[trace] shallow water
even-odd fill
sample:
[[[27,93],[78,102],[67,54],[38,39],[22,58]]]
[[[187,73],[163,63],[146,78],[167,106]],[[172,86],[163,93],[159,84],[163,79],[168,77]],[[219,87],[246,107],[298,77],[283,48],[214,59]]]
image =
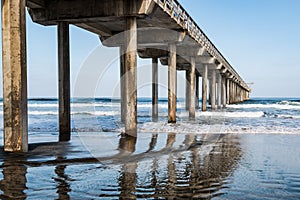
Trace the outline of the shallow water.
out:
[[[247,134],[186,134],[164,133],[155,134],[139,133],[138,139],[130,137],[123,137],[116,133],[82,133],[74,136],[72,142],[63,144],[51,143],[32,145],[30,153],[17,155],[7,154],[1,154],[0,193],[0,199],[116,199],[120,198],[127,199],[156,199],[160,198],[213,199],[300,199],[300,139],[299,135]],[[56,137],[50,137],[52,141]]]

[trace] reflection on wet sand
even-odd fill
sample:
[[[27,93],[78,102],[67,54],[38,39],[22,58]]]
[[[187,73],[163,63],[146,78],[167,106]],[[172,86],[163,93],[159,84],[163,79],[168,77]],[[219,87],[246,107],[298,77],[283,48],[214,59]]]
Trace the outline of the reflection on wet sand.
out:
[[[150,182],[138,181],[138,175],[137,171],[138,165],[144,161],[134,159],[123,165],[119,178],[119,187],[120,193],[119,197],[122,199],[149,198],[204,198],[206,199],[218,195],[218,191],[223,187],[225,179],[233,171],[241,156],[241,150],[237,141],[237,136],[223,135],[214,136],[200,135],[186,135],[182,143],[185,147],[186,151],[179,152],[173,147],[176,140],[176,134],[169,133],[167,137],[166,145],[164,149],[171,149],[175,150],[168,155],[166,168],[163,169],[158,165],[163,164],[165,158],[164,155],[156,156],[152,156],[152,165],[147,169],[142,170],[151,172]],[[129,137],[122,137],[120,143],[121,149],[129,152],[134,153],[136,141]],[[154,149],[153,144],[155,144],[154,139],[158,137],[153,135],[147,153]]]
[[[5,159],[2,165],[2,168],[3,180],[0,181],[0,188],[2,192],[0,196],[1,199],[26,199],[27,195],[26,197],[25,191],[27,188],[26,186],[27,180],[26,178],[27,168],[25,164],[19,163],[14,162],[14,160],[7,160]]]
[[[120,189],[120,199],[131,199],[135,197],[137,179],[137,175],[136,171],[137,167],[137,162],[130,162],[123,164],[123,165],[121,169],[121,173],[118,179],[119,181]],[[125,152],[129,155],[135,151],[136,139],[136,137],[128,136],[129,135],[125,135],[120,138],[119,147],[120,152]]]
[[[32,176],[32,170],[28,170],[27,168],[43,167],[44,165],[51,166],[48,168],[54,176],[44,177],[39,181],[45,181],[54,186],[51,196],[60,199],[71,199],[74,195],[83,194],[89,194],[88,198],[108,197],[113,198],[127,199],[144,198],[185,198],[208,199],[220,194],[220,189],[224,188],[229,177],[235,168],[241,157],[242,153],[237,135],[201,135],[189,134],[183,135],[172,133],[166,134],[154,134],[148,138],[137,141],[137,138],[128,136],[121,136],[117,145],[116,143],[117,154],[106,157],[94,159],[86,158],[71,159],[59,151],[59,155],[49,162],[43,162],[42,160],[23,155],[14,159],[9,156],[4,156],[2,167],[3,180],[0,183],[0,188],[2,192],[0,199],[26,199],[28,194],[34,191],[26,186],[28,173]],[[89,173],[82,174],[81,170],[85,165],[89,165],[94,173],[90,178],[91,183],[102,182],[98,185],[93,185],[93,191],[86,189],[80,190],[81,186],[88,188],[89,186],[75,180],[74,177],[78,180],[85,180]],[[113,172],[115,168],[117,170],[116,174],[112,174],[107,181],[102,179],[104,174]],[[71,151],[67,144],[62,149],[67,151]],[[94,167],[92,163],[100,165],[100,167]],[[66,169],[72,168],[71,172]],[[104,163],[108,160],[112,162]],[[69,167],[75,165],[77,167]]]
[[[65,174],[65,171],[67,167],[66,165],[57,165],[55,168],[55,172],[57,176],[53,179],[57,182],[57,189],[58,199],[62,199],[66,200],[70,199],[70,196],[67,194],[71,191],[70,186],[70,184],[68,182],[69,177]]]

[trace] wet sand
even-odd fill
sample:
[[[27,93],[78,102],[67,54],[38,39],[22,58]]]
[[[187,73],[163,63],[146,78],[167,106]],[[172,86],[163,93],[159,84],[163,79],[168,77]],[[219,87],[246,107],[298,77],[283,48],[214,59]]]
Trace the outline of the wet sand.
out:
[[[186,134],[164,133],[154,134],[140,133],[138,138],[125,137],[115,133],[74,133],[71,142],[63,143],[55,143],[57,135],[35,133],[30,135],[30,151],[26,154],[14,154],[1,152],[0,194],[1,199],[101,199],[171,198],[204,199],[269,199],[275,198],[296,199],[300,198],[300,149],[299,145],[300,137],[296,135],[271,135],[223,134]]]

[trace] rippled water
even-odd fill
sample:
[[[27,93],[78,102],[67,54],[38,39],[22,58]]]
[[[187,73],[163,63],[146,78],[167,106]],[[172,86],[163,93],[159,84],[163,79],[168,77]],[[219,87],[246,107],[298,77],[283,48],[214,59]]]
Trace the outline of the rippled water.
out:
[[[146,199],[168,198],[205,199],[300,199],[300,139],[299,135],[247,134],[185,134],[163,133],[156,134],[140,133],[139,138],[124,137],[114,133],[90,134],[82,133],[82,135],[74,136],[72,142],[63,144],[53,143],[46,143],[31,146],[31,151],[28,155],[22,154],[18,155],[6,154],[1,154],[0,193],[1,199],[9,198],[18,199],[133,199],[139,198]]]

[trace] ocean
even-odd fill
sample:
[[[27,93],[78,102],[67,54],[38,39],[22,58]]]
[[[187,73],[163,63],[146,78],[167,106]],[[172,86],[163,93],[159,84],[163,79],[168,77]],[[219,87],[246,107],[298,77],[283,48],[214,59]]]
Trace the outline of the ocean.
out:
[[[139,98],[138,103],[138,138],[124,137],[124,126],[120,121],[120,103],[118,99],[101,98],[85,99],[72,99],[71,107],[72,113],[72,141],[68,143],[56,143],[58,135],[58,104],[57,99],[29,99],[28,104],[30,153],[17,155],[1,153],[0,166],[0,199],[11,198],[16,199],[39,199],[43,198],[54,199],[157,199],[161,198],[214,199],[300,199],[300,98],[255,98],[240,104],[228,105],[226,109],[203,112],[196,110],[196,120],[190,121],[185,106],[184,99],[178,99],[177,106],[177,124],[167,124],[167,99],[159,99],[159,118],[158,122],[152,122],[151,113],[152,107],[150,98]],[[1,105],[0,116],[0,131],[3,133],[3,113]],[[3,145],[3,134],[0,135],[0,144]]]

